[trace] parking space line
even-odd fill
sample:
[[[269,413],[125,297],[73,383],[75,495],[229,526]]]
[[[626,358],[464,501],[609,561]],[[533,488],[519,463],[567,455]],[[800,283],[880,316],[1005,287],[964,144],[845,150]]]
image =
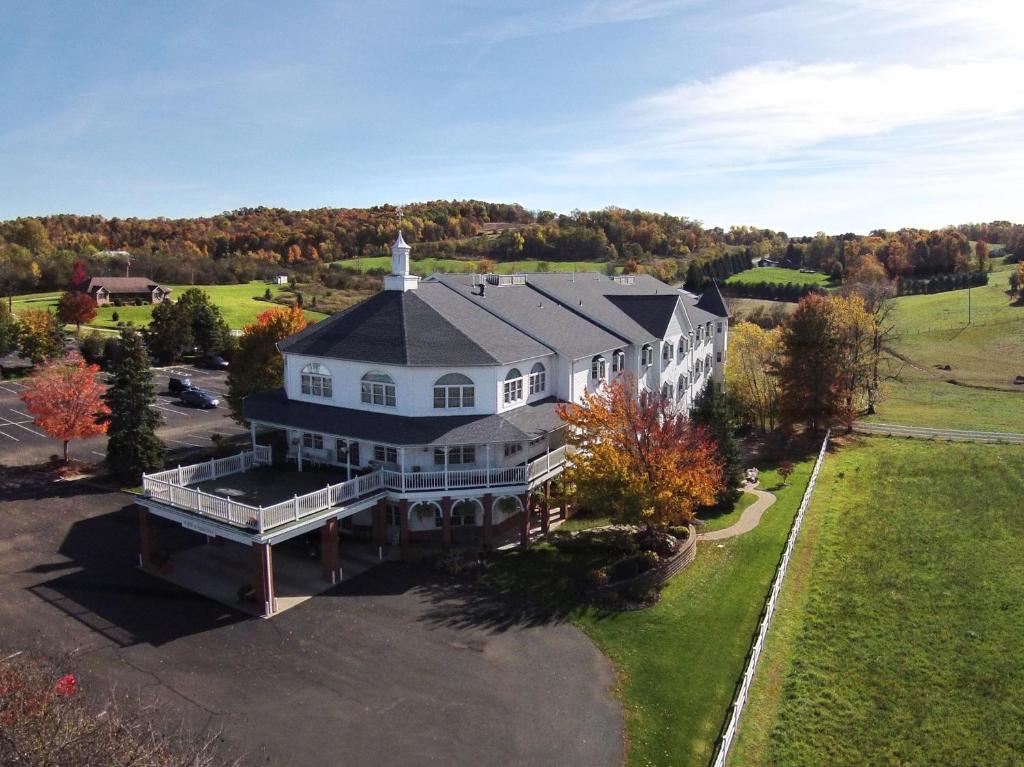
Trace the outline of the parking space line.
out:
[[[102,457],[102,458],[106,458],[106,455],[97,451],[93,450],[89,451],[95,455]]]
[[[203,447],[203,445],[184,441],[167,438],[165,441],[171,443],[179,444],[188,446],[193,447]]]
[[[0,431],[0,435],[2,435],[16,442],[20,442],[21,441],[17,438],[3,431]]]
[[[15,422],[0,415],[0,424],[16,426],[24,430],[39,436],[49,439],[48,435],[34,429],[29,428],[20,423]]]
[[[19,392],[4,385],[0,385],[0,389],[2,389],[8,393],[17,395]]]
[[[192,414],[181,411],[177,409],[165,407],[163,406],[154,404],[154,407],[162,411],[172,413],[183,416],[187,418],[192,417]]]

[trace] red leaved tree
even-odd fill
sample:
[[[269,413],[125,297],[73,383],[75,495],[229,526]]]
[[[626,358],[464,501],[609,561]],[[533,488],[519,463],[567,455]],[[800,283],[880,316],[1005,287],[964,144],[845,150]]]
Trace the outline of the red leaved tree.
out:
[[[97,315],[96,304],[93,298],[82,292],[65,291],[57,302],[57,317],[64,324],[74,324],[79,333],[81,324],[89,324]]]
[[[580,505],[617,521],[650,525],[684,524],[692,520],[698,507],[713,504],[723,484],[723,470],[715,443],[703,428],[697,427],[667,399],[659,394],[645,391],[637,398],[635,380],[627,376],[613,381],[594,394],[585,393],[581,404],[559,404],[558,413],[569,427],[567,441],[577,448],[572,455],[566,478],[573,485]]]
[[[98,366],[86,364],[81,358],[73,359],[68,358],[51,361],[42,366],[31,380],[22,397],[29,411],[34,417],[34,423],[50,436],[63,441],[63,456],[65,463],[69,458],[68,446],[71,439],[83,439],[106,433],[107,425],[98,419],[110,413],[102,398],[104,389],[96,380]]]

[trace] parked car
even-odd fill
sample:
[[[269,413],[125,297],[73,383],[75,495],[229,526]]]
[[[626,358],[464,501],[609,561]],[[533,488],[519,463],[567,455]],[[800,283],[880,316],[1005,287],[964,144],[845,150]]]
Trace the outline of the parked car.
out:
[[[229,362],[219,355],[212,355],[214,356],[207,357],[203,359],[201,364],[206,368],[216,370],[223,370],[229,367]]]
[[[191,378],[184,376],[179,377],[169,377],[168,391],[174,394],[179,394],[187,390],[194,388]]]
[[[208,408],[216,408],[219,404],[219,399],[206,392],[196,388],[189,388],[180,393],[179,398],[182,403],[188,405],[195,407]]]

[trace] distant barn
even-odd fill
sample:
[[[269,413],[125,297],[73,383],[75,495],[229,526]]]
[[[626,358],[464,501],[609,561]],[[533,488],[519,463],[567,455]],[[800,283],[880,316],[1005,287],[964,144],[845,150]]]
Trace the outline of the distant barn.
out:
[[[160,285],[147,277],[92,277],[84,291],[93,298],[98,306],[110,305],[117,301],[128,304],[143,302],[149,304],[158,304],[168,299],[171,289]]]

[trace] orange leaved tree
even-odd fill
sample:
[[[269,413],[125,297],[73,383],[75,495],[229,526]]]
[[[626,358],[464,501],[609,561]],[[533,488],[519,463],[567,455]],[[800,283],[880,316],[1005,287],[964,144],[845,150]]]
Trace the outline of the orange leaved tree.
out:
[[[645,391],[637,398],[635,381],[628,376],[613,381],[595,393],[587,393],[580,404],[563,403],[558,406],[559,415],[568,426],[568,442],[576,448],[571,457],[565,480],[574,486],[578,504],[617,521],[650,525],[685,524],[692,520],[698,507],[713,504],[723,484],[723,471],[714,442],[703,429],[695,426],[667,399],[659,394]]]
[[[282,386],[283,370],[282,356],[277,349],[277,343],[305,328],[307,324],[303,311],[296,306],[272,309],[262,312],[253,324],[245,326],[232,359],[227,381],[228,387],[227,397],[233,418],[242,423],[242,403],[245,397],[256,392],[269,390]]]
[[[43,365],[33,377],[22,397],[28,410],[34,417],[34,423],[50,436],[63,441],[63,456],[65,463],[69,457],[68,446],[71,439],[84,439],[105,433],[108,427],[100,419],[110,413],[103,399],[103,388],[96,380],[98,366],[86,364],[81,358],[54,360]]]

